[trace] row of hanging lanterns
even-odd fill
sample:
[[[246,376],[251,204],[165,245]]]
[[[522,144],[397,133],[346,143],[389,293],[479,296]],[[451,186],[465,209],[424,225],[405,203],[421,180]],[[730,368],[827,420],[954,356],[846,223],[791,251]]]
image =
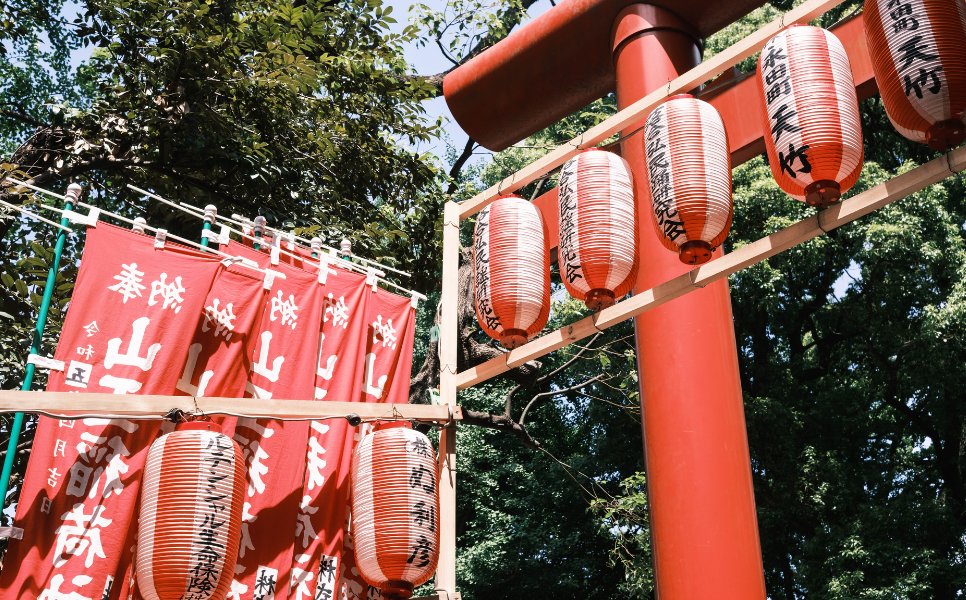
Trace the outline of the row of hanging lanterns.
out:
[[[211,422],[184,423],[151,445],[145,466],[135,569],[140,593],[147,600],[174,600],[189,596],[223,600],[229,591],[240,538],[246,467],[239,446]],[[848,58],[840,41],[828,31],[811,26],[790,26],[766,43],[758,62],[758,87],[766,121],[766,146],[773,175],[784,192],[815,207],[832,204],[856,182],[864,160],[858,106]],[[405,425],[383,427],[362,439],[352,461],[352,509],[356,559],[361,576],[387,598],[407,598],[436,571],[439,545],[439,506],[437,464],[430,440]],[[889,118],[902,135],[943,151],[966,140],[966,5],[960,0],[865,0],[865,28],[877,80]],[[648,116],[642,136],[652,223],[662,243],[688,265],[705,263],[729,233],[732,216],[731,170],[728,140],[721,117],[712,106],[689,95],[672,96]],[[638,266],[637,209],[633,175],[626,161],[611,153],[589,149],[567,162],[561,170],[559,255],[563,282],[569,293],[595,311],[612,305],[635,284]],[[538,208],[521,197],[507,194],[480,212],[474,232],[474,284],[477,316],[485,332],[512,350],[540,331],[548,320],[550,275],[546,227]]]
[[[764,47],[758,60],[757,81],[763,115],[768,162],[778,186],[792,197],[818,208],[837,202],[858,180],[864,161],[861,121],[851,68],[844,46],[833,33],[818,27],[793,25],[776,34]],[[872,61],[887,113],[899,133],[943,151],[966,140],[966,4],[960,0],[866,0],[864,23]],[[730,149],[722,118],[712,106],[687,94],[670,97],[647,117],[642,138],[651,221],[661,242],[688,265],[705,263],[729,234],[733,212]],[[562,167],[559,182],[559,262],[562,282],[572,297],[584,301],[593,312],[609,307],[635,285],[638,266],[637,211],[633,175],[626,161],[614,154],[594,149],[580,153]],[[474,233],[474,277],[476,312],[483,331],[509,349],[517,348],[545,327],[549,314],[549,262],[545,241],[546,231],[539,210],[521,197],[511,195],[501,197],[479,214]]]
[[[187,597],[224,600],[230,590],[239,546],[246,479],[245,462],[239,447],[218,425],[208,422],[181,423],[176,430],[157,439],[149,450],[144,470],[135,570],[140,595],[147,600],[180,600]],[[414,588],[429,580],[436,571],[439,552],[439,496],[436,455],[429,439],[404,422],[384,425],[362,439],[351,462],[351,508],[357,565],[361,576],[387,599],[411,598]]]

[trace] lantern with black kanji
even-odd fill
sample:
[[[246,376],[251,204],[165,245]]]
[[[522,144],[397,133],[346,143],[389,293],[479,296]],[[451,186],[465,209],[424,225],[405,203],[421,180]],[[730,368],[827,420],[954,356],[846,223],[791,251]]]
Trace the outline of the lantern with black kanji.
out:
[[[489,336],[500,341],[503,346],[512,349],[526,343],[529,338],[543,329],[549,317],[550,275],[546,227],[539,209],[519,196],[509,195],[498,199],[482,210],[477,217],[474,233],[474,275],[475,307],[480,325]]]
[[[179,425],[176,431],[163,436],[153,443],[147,455],[143,476],[135,569],[139,592],[145,600],[179,600],[185,598],[205,598],[209,600],[223,600],[230,590],[239,546],[246,476],[244,459],[237,443],[222,433],[219,426],[209,422],[193,422]]]
[[[637,219],[633,177],[628,163],[614,153],[594,149],[583,151],[564,165],[560,173],[558,198],[560,219],[558,255],[562,281],[571,296],[586,303],[590,309],[596,311],[613,305],[616,299],[628,293],[636,282],[638,263]]]
[[[728,139],[720,114],[709,104],[685,94],[671,97],[650,114],[645,124],[642,142],[644,149],[652,222],[663,245],[679,254],[680,260],[687,264],[701,264],[710,260],[713,250],[727,238],[732,220],[732,181]]]
[[[928,144],[931,148],[942,151],[960,145],[966,138],[966,17],[966,4],[961,0],[866,0],[863,13],[865,33],[876,79],[888,117],[899,133],[911,140]]]
[[[834,34],[821,28],[796,25],[787,28],[772,38],[763,48],[758,63],[757,81],[764,115],[765,139],[770,168],[779,186],[791,196],[812,206],[823,207],[834,203],[857,182],[863,163],[863,143],[857,99],[848,56],[842,44]]]
[[[380,590],[384,598],[410,598],[415,587],[429,580],[436,571],[439,551],[439,502],[436,458],[432,445],[426,436],[408,427],[380,429],[362,439],[353,456],[351,468],[351,511],[355,558],[360,575],[372,586]]]

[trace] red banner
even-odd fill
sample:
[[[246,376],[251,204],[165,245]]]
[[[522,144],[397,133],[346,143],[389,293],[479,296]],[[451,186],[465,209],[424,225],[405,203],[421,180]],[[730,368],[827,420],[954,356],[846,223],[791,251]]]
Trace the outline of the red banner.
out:
[[[352,431],[343,418],[311,422],[306,459],[307,464],[295,542],[295,560],[293,564],[290,595],[294,600],[333,599],[338,582],[338,568],[341,558],[351,452]],[[324,307],[316,374],[315,395],[316,400],[355,401],[359,399],[363,379],[365,339],[369,328],[366,319],[368,302],[372,292],[364,276],[328,266],[323,287]]]
[[[246,419],[236,419],[233,437],[241,447],[247,463],[249,481],[243,517],[242,536],[235,578],[229,598],[240,600],[283,600],[287,598],[294,553],[294,541],[291,536],[298,522],[305,463],[291,458],[303,455],[310,427],[308,422]],[[246,386],[245,397],[308,400],[314,398],[317,349],[323,310],[323,288],[315,275],[283,264],[271,268],[284,273],[285,279],[275,278],[261,321],[260,332],[254,346],[253,361]],[[263,266],[269,258],[233,244],[230,252],[255,259]]]
[[[177,384],[177,395],[239,398],[243,396],[252,362],[252,356],[260,320],[264,311],[269,290],[262,273],[233,265],[217,278],[206,300],[204,310],[195,330],[184,367]]]
[[[24,528],[24,540],[11,540],[0,579],[0,594],[3,598],[98,599],[109,595],[134,510],[146,451],[160,429],[158,422],[96,419],[65,421],[41,417],[15,518],[16,526]],[[154,239],[101,223],[89,230],[80,270],[55,357],[66,365],[63,372],[51,371],[47,391],[96,392],[123,394],[173,394],[190,345],[183,332],[192,330],[217,272],[222,268],[217,259],[169,243],[157,250]]]
[[[415,327],[415,307],[410,298],[403,298],[380,289],[371,295],[367,315],[367,330],[363,387],[360,396],[362,401],[401,404],[408,403]],[[374,600],[382,597],[378,590],[370,589],[358,572],[351,547],[351,532],[345,534],[345,546],[344,559],[339,570],[341,596],[346,600]],[[358,428],[347,447],[350,462],[352,450],[361,437],[372,430],[371,425]]]
[[[240,266],[232,266],[219,275],[209,291],[202,314],[198,320],[181,375],[176,385],[175,395],[230,397],[242,397],[252,361],[251,356],[259,322],[264,309],[267,294],[263,274]],[[131,567],[133,560],[133,549],[136,539],[136,527],[132,527],[115,577],[117,594],[111,594],[114,599],[131,598]],[[172,424],[164,423],[162,433],[170,432]],[[224,425],[225,417],[216,417],[215,421]]]

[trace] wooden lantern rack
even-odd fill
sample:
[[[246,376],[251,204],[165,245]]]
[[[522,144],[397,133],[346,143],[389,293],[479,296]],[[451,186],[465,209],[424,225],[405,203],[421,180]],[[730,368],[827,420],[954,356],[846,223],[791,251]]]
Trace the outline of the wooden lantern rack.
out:
[[[0,412],[38,412],[75,417],[79,415],[108,415],[130,418],[163,416],[175,407],[187,413],[225,414],[274,418],[318,419],[344,417],[354,412],[364,420],[397,419],[432,421],[442,424],[439,447],[440,515],[440,555],[436,579],[436,595],[424,599],[459,600],[456,588],[456,422],[463,419],[456,393],[608,328],[803,243],[966,170],[966,147],[961,147],[805,219],[575,323],[546,334],[502,356],[461,372],[457,370],[460,233],[460,223],[476,214],[500,196],[519,189],[559,167],[582,150],[596,145],[646,116],[668,97],[698,87],[760,50],[770,38],[788,25],[808,23],[845,0],[809,0],[654,92],[467,201],[445,204],[443,230],[443,266],[440,335],[440,405],[405,405],[175,396],[130,396],[44,392],[0,391]]]

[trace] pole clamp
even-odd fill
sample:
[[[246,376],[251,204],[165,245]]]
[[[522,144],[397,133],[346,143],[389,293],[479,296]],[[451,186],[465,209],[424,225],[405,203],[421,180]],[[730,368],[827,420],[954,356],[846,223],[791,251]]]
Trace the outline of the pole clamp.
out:
[[[202,237],[211,240],[220,245],[226,245],[230,243],[230,228],[223,225],[220,232],[216,234],[213,230],[202,230]]]
[[[34,364],[36,367],[50,370],[63,372],[65,369],[65,362],[31,353],[28,355],[27,364]]]
[[[9,538],[18,540],[22,540],[24,531],[23,528],[15,527],[0,527],[0,538]]]
[[[83,215],[71,210],[65,210],[62,212],[62,216],[71,222],[87,226],[96,228],[100,213],[100,209],[93,207],[91,207],[88,215]]]
[[[163,229],[156,229],[155,234],[154,249],[164,249],[167,234],[167,230]]]

